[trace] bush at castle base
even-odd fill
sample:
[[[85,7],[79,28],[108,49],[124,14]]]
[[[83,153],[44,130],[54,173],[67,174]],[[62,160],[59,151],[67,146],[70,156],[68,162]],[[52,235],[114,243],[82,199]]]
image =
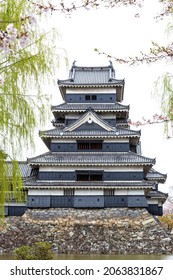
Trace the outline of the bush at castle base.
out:
[[[30,246],[22,246],[19,248],[15,249],[14,253],[15,257],[15,259],[20,260],[49,260],[53,258],[53,254],[51,251],[51,247],[49,243],[47,242],[37,242]]]

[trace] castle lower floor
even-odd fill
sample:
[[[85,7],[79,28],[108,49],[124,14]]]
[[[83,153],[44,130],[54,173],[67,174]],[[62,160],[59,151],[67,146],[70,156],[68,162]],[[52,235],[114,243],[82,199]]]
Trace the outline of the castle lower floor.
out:
[[[162,205],[156,200],[151,200],[147,199],[144,195],[103,195],[104,196],[94,195],[86,196],[80,195],[76,196],[72,195],[55,196],[47,195],[41,196],[43,195],[28,195],[26,204],[8,203],[5,207],[5,216],[19,216],[24,214],[27,209],[36,209],[63,208],[90,209],[95,208],[99,209],[106,208],[143,208],[147,209],[150,214],[154,215],[159,216],[163,215]]]

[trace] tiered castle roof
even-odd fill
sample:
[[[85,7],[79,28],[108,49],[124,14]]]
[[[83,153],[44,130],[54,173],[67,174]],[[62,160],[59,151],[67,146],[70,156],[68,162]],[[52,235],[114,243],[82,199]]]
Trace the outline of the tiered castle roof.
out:
[[[83,140],[90,140],[111,141],[111,139],[121,142],[128,142],[132,146],[136,146],[139,144],[141,132],[119,126],[117,115],[119,114],[119,119],[128,126],[127,121],[129,113],[129,106],[123,105],[119,102],[122,102],[124,93],[124,80],[115,79],[115,71],[110,61],[110,65],[102,67],[80,67],[73,64],[69,74],[69,78],[65,80],[58,80],[59,89],[65,102],[62,104],[50,107],[55,118],[54,122],[55,128],[53,129],[40,132],[40,136],[50,150],[48,153],[27,160],[34,169],[43,166],[65,167],[82,167],[89,168],[100,167],[104,170],[104,167],[142,167],[145,175],[143,179],[133,180],[92,181],[52,180],[39,180],[36,176],[35,181],[31,181],[26,184],[27,188],[38,188],[62,188],[103,189],[107,188],[122,189],[140,189],[147,190],[147,197],[152,198],[157,197],[164,200],[166,195],[156,190],[156,186],[159,182],[164,183],[166,179],[166,175],[159,173],[152,168],[155,163],[155,159],[149,158],[131,150],[127,151],[118,151],[108,152],[100,150],[96,151],[51,151],[51,147],[52,141],[56,142],[62,140],[62,142],[70,139],[74,141]],[[93,87],[96,93],[101,89],[111,89],[116,95],[116,101],[102,102],[96,100],[85,100],[85,102],[73,101],[67,102],[66,98],[67,94],[72,94],[75,89],[77,93],[83,91],[87,92],[87,88],[92,91]],[[108,123],[104,116],[105,113],[115,114],[115,124]],[[72,114],[75,119],[66,124],[66,117]]]

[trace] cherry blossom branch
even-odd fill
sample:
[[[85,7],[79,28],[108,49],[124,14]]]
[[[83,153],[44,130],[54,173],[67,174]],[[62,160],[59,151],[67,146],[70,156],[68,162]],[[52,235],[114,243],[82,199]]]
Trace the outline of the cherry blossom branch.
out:
[[[162,18],[171,14],[172,14],[173,10],[173,0],[160,0],[160,1],[163,5],[163,12],[159,14],[159,15],[154,18],[158,19],[162,19]]]
[[[99,55],[103,55],[114,60],[115,61],[120,64],[129,64],[130,66],[135,65],[141,63],[147,63],[147,64],[155,62],[159,60],[168,59],[172,59],[173,57],[173,43],[171,43],[167,46],[159,46],[156,42],[152,42],[152,46],[150,49],[150,53],[148,54],[146,54],[142,52],[140,52],[140,56],[131,57],[125,58],[118,58],[111,55],[105,52],[101,52],[99,49],[95,48],[94,51],[98,53]]]
[[[141,121],[136,121],[136,122],[129,120],[128,123],[129,125],[133,125],[137,127],[140,126],[152,124],[157,124],[167,122],[171,122],[171,119],[168,118],[164,116],[157,114],[156,114],[151,118],[153,119],[147,119],[143,117]]]
[[[21,15],[20,21],[22,21],[23,22],[20,30],[18,29],[14,26],[14,22],[10,22],[10,23],[6,25],[5,29],[0,28],[0,50],[2,54],[7,55],[11,53],[15,53],[20,49],[21,49],[26,46],[28,42],[29,34],[31,34],[33,25],[36,25],[36,21],[35,17],[31,16],[27,16],[23,17]],[[15,43],[18,42],[18,44]],[[0,22],[3,23],[5,22]]]
[[[37,13],[40,14],[43,12],[48,12],[52,13],[54,12],[71,13],[80,9],[86,9],[97,8],[102,5],[106,8],[112,8],[118,5],[125,5],[123,6],[132,5],[136,5],[141,6],[141,2],[142,4],[143,0],[91,0],[71,1],[67,1],[67,4],[65,0],[61,0],[60,2],[55,5],[51,4],[50,0],[47,4],[41,4],[36,2],[32,2],[35,6],[37,10]],[[77,5],[75,2],[81,3]]]

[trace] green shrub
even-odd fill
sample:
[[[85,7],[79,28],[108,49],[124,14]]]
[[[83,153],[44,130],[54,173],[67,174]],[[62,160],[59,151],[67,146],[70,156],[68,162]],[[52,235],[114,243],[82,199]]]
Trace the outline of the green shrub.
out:
[[[22,246],[14,251],[15,259],[20,260],[48,260],[53,259],[53,253],[52,253],[50,244],[47,242],[37,242],[30,246]]]
[[[160,222],[168,229],[171,230],[173,227],[173,215],[169,214],[170,215],[166,215],[159,217]]]

